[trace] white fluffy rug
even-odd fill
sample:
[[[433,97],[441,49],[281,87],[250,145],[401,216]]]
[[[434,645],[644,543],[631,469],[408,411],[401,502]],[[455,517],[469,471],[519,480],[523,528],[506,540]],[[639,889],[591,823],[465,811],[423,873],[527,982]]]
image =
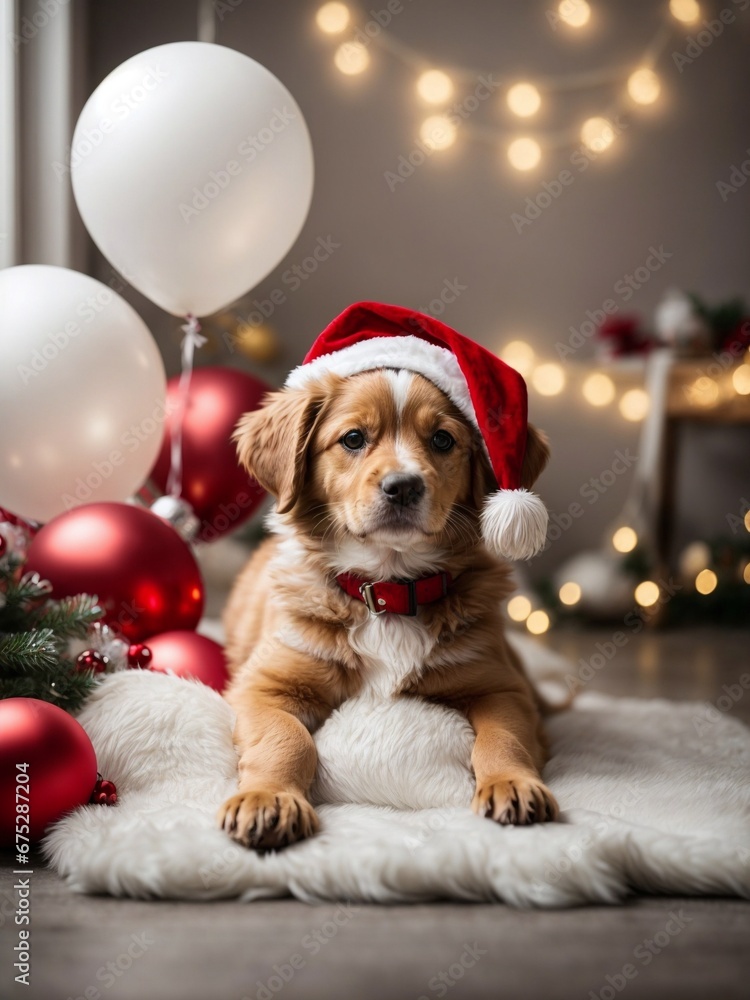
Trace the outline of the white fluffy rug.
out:
[[[148,898],[199,899],[293,895],[303,900],[412,901],[440,898],[504,902],[517,906],[558,907],[594,902],[614,903],[632,892],[750,895],[750,734],[741,724],[701,705],[580,695],[575,708],[548,721],[554,753],[545,775],[564,812],[560,823],[524,828],[500,827],[469,812],[472,789],[469,762],[472,735],[465,720],[450,710],[411,701],[356,700],[346,703],[317,734],[320,765],[317,792],[323,831],[315,838],[274,855],[259,856],[236,846],[212,825],[215,810],[237,787],[231,711],[216,693],[200,684],[145,671],[127,671],[107,677],[79,716],[95,747],[101,772],[116,783],[120,799],[117,807],[86,806],[62,820],[46,838],[45,849],[54,866],[76,891]],[[515,639],[533,677],[566,670],[565,664],[531,642]]]

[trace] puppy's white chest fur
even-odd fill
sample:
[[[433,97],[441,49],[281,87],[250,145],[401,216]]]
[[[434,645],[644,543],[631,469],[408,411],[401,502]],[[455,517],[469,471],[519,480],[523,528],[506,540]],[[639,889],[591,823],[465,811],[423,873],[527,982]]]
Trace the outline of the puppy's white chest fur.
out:
[[[355,652],[361,657],[364,665],[362,694],[371,694],[384,698],[390,698],[398,692],[408,678],[417,676],[423,671],[424,663],[436,642],[417,617],[410,617],[393,614],[379,616],[370,615],[363,623],[352,628],[349,634],[350,643]]]

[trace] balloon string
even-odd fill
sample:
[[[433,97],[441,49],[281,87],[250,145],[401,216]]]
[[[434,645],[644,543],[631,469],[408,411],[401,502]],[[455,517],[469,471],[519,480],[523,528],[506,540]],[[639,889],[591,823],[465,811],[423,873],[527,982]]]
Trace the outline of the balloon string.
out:
[[[167,482],[167,494],[176,497],[180,495],[182,488],[182,450],[183,428],[193,368],[195,350],[206,344],[206,338],[200,334],[200,326],[198,318],[188,313],[186,324],[181,327],[185,335],[182,342],[181,353],[181,373],[178,391],[178,405],[171,427],[170,473]]]

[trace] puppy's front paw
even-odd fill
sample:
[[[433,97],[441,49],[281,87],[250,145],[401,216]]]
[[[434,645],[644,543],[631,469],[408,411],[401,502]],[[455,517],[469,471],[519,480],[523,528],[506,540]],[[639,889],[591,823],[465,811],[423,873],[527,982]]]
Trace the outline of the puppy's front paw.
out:
[[[290,792],[252,791],[237,794],[225,802],[217,813],[217,825],[241,845],[260,851],[277,850],[312,835],[319,829],[319,820],[313,808],[305,798]]]
[[[475,813],[492,819],[504,825],[528,825],[533,823],[557,820],[559,813],[559,807],[552,793],[539,778],[525,775],[502,775],[478,785],[472,804]]]

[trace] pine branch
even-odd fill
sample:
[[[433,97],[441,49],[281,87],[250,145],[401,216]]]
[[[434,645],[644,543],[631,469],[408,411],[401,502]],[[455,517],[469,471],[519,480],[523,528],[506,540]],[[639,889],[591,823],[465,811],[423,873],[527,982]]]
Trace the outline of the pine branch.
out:
[[[60,637],[86,638],[91,625],[102,617],[103,611],[96,597],[84,594],[65,598],[56,601],[50,601],[35,611],[30,613],[28,627],[36,629],[43,628],[51,629]]]
[[[0,699],[12,697],[31,697],[50,702],[70,712],[75,712],[83,703],[97,683],[96,675],[89,671],[75,672],[69,662],[63,661],[59,663],[61,669],[52,673],[42,681],[37,677],[30,676],[0,677]]]
[[[0,666],[10,671],[37,672],[53,669],[60,661],[60,653],[54,642],[54,634],[52,629],[42,629],[31,632],[22,632],[0,635]]]

